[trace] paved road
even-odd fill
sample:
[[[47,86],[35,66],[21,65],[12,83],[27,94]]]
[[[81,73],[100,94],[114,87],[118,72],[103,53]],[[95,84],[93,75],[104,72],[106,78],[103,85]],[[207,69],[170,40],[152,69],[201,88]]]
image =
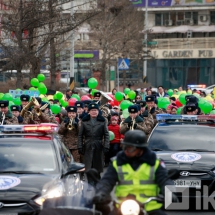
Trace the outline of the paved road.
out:
[[[180,212],[176,211],[178,212],[168,211],[167,213],[167,211],[165,212],[169,215],[188,215],[186,214],[191,215],[214,215],[215,213],[215,212],[214,212],[210,211],[212,212],[200,211],[192,211]]]

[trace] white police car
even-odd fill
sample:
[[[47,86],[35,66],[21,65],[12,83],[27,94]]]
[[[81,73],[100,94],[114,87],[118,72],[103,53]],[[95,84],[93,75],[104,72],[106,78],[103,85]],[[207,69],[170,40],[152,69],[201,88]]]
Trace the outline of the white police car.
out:
[[[74,163],[73,159],[69,151],[60,140],[57,134],[58,126],[55,124],[40,124],[36,125],[1,125],[0,128],[0,214],[16,215],[25,214],[38,214],[40,210],[40,207],[46,199],[50,198],[59,197],[63,195],[73,195],[79,192],[81,187],[80,178],[77,173],[84,170],[84,165],[82,164]],[[67,187],[66,183],[68,180],[73,181]]]

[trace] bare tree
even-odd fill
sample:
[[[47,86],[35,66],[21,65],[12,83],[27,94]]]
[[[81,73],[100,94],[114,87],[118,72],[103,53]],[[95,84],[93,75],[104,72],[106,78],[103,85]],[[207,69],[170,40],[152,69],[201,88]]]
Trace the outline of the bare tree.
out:
[[[93,32],[93,39],[94,41],[102,52],[102,57],[99,66],[102,73],[101,78],[102,87],[101,85],[102,90],[105,90],[106,82],[106,71],[114,58],[116,62],[117,57],[127,57],[139,59],[143,49],[142,40],[144,36],[141,32],[144,26],[144,17],[142,12],[137,10],[137,8],[133,7],[132,3],[126,0],[120,0],[116,1],[110,0],[100,0],[100,10],[103,11],[89,21]]]

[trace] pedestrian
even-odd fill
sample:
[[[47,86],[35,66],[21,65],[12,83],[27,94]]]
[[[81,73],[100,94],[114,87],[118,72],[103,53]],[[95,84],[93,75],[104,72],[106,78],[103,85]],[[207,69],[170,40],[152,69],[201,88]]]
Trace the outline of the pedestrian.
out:
[[[168,97],[168,95],[169,94],[165,93],[163,86],[159,86],[158,89],[157,97]]]
[[[138,203],[142,204],[150,197],[155,197],[160,194],[165,195],[165,186],[169,185],[173,186],[174,185],[173,181],[168,178],[168,173],[164,162],[158,159],[155,152],[151,151],[147,146],[147,137],[144,132],[137,130],[129,131],[125,134],[124,140],[122,143],[123,151],[119,152],[116,157],[112,159],[112,163],[109,165],[107,170],[101,180],[97,183],[95,195],[92,202],[96,204],[97,209],[99,209],[99,205],[105,206],[105,204],[109,203],[111,198],[110,197],[111,192],[115,186],[114,195],[117,199],[117,203],[114,204],[113,210],[111,214],[115,215],[119,214],[119,204],[124,200],[130,196],[135,199]],[[162,210],[163,204],[158,202],[155,200],[144,205],[144,209],[151,215],[165,215],[166,213]],[[178,200],[175,194],[172,192],[172,202],[177,202]]]
[[[121,134],[125,134],[127,131],[132,130],[140,130],[144,131],[148,136],[152,130],[154,121],[151,115],[149,113],[149,115],[145,120],[138,115],[138,108],[136,105],[132,105],[128,107],[129,117],[127,117],[121,125],[120,128],[120,132]],[[148,117],[151,120],[147,120]]]
[[[120,150],[121,152],[121,149],[120,145],[122,140],[122,134],[120,132],[120,127],[118,123],[118,118],[114,116],[112,116],[111,119],[110,125],[108,126],[108,130],[113,132],[114,134],[114,139],[111,141],[110,142],[109,154],[108,154],[109,159],[115,156],[116,156],[116,155]]]
[[[117,91],[116,88],[113,88],[112,93],[113,97],[115,95]]]
[[[145,100],[146,93],[144,88],[141,88],[139,94],[141,98],[142,101],[146,101]]]
[[[12,124],[18,125],[19,123],[17,117],[13,115],[11,111],[10,111],[8,107],[9,107],[9,101],[3,100],[1,100],[0,103],[1,112],[0,113],[0,124],[5,125],[14,125]]]
[[[77,107],[73,106],[67,106],[66,110],[67,112],[67,116],[66,118],[61,124],[58,132],[61,136],[62,141],[64,144],[70,151],[73,157],[75,162],[80,162],[80,155],[78,152],[78,135],[79,127],[78,125],[79,121],[77,117]]]
[[[99,114],[99,108],[98,104],[94,103],[90,103],[88,107],[89,114],[83,118],[82,119],[78,136],[78,149],[79,153],[83,155],[83,162],[85,166],[86,171],[92,168],[95,168],[100,174],[103,170],[104,163],[103,152],[104,154],[108,153],[109,149],[109,134],[107,125],[106,120],[104,117]]]
[[[24,123],[23,122],[23,119],[20,115],[20,113],[21,107],[17,105],[11,105],[10,108],[11,111],[14,116],[17,117],[19,125],[20,124]]]

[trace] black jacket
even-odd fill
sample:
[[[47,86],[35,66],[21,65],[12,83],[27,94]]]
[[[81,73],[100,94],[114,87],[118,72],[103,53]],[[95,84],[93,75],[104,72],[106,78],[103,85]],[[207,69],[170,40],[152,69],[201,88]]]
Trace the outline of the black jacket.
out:
[[[147,148],[146,147],[145,151],[142,156],[133,158],[133,159],[126,157],[126,156],[123,151],[119,152],[117,155],[117,165],[120,166],[124,164],[129,163],[134,170],[137,170],[140,165],[144,163],[146,163],[152,166],[154,166],[157,158],[155,153],[149,149]],[[110,193],[118,181],[118,175],[115,169],[112,164],[110,164],[106,172],[100,181],[96,186],[97,192],[101,192],[106,194],[110,194]],[[165,195],[164,194],[164,189],[165,185],[174,185],[173,181],[167,178],[168,174],[167,170],[164,166],[163,161],[161,161],[159,166],[155,174],[155,181],[161,189],[161,194]]]

